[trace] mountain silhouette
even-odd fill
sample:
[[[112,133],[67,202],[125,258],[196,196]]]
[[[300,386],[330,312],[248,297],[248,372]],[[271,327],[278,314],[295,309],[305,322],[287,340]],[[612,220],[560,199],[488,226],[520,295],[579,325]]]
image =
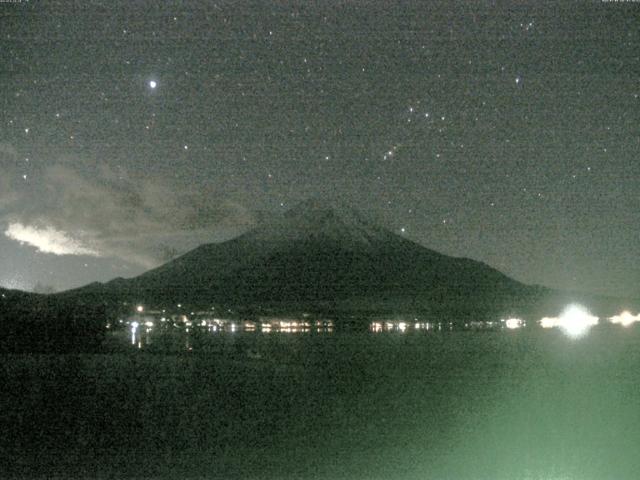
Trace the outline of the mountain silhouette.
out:
[[[509,311],[541,294],[545,289],[520,283],[484,263],[469,259],[448,256],[422,246],[375,224],[356,211],[345,205],[326,203],[313,198],[265,221],[252,230],[226,242],[205,244],[159,267],[131,279],[116,279],[105,284],[96,283],[65,293],[95,297],[99,300],[142,302],[160,306],[180,303],[200,308],[215,304],[262,308],[303,310],[329,308],[363,310],[428,310],[445,314],[454,310],[466,316],[479,315],[483,312]]]

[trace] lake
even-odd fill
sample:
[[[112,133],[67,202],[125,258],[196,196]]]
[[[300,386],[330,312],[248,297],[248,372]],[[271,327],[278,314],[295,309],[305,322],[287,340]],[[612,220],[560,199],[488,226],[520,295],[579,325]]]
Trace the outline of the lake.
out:
[[[120,478],[124,477],[185,478],[514,479],[636,479],[640,464],[635,447],[640,444],[640,330],[615,326],[594,329],[584,337],[572,340],[558,330],[450,331],[438,333],[397,333],[346,332],[329,334],[222,334],[192,349],[166,355],[161,349],[111,348],[111,353],[91,355],[4,355],[0,372],[3,388],[0,398],[0,468],[4,477]]]

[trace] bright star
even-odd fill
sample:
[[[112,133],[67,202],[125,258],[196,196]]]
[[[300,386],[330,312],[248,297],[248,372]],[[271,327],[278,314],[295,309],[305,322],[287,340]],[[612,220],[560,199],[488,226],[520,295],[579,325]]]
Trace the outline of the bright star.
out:
[[[152,79],[149,83],[149,87],[152,89],[155,89],[157,86],[157,82],[153,80]]]

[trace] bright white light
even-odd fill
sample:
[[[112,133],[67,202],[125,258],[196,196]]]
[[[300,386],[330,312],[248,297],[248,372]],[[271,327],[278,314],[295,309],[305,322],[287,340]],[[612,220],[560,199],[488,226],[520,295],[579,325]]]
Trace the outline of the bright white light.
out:
[[[154,324],[152,321],[147,321],[146,323],[145,321],[145,326],[151,328],[155,325]]]
[[[592,326],[597,325],[598,321],[598,317],[592,316],[589,312],[579,305],[570,305],[559,318],[559,326],[570,336],[575,338],[580,337],[586,334]]]
[[[619,324],[625,327],[627,327],[636,322],[640,322],[640,314],[633,316],[629,311],[625,311],[620,314],[609,318],[610,322],[615,324]]]
[[[19,223],[11,223],[4,233],[8,238],[31,245],[44,253],[52,253],[58,255],[87,255],[99,257],[99,252],[85,246],[79,240],[72,238],[64,231],[58,230],[51,226],[44,227],[44,228],[26,225]]]
[[[568,335],[575,338],[581,337],[587,333],[591,327],[598,324],[598,317],[593,316],[585,309],[581,306],[577,305],[571,305],[565,309],[560,317],[545,317],[541,319],[539,323],[542,328],[552,328],[559,327]]]
[[[157,82],[153,80],[152,79],[149,83],[149,87],[152,89],[155,89],[157,86]]]
[[[559,319],[556,317],[545,317],[540,320],[540,326],[543,328],[553,328],[559,326]]]
[[[136,311],[140,313],[144,311],[144,307],[142,305],[139,305],[136,307]]]
[[[524,323],[522,319],[516,318],[510,318],[505,320],[504,321],[505,325],[507,329],[517,329],[522,327]]]
[[[407,324],[404,322],[399,322],[398,327],[401,332],[405,332],[407,328]]]
[[[131,323],[131,339],[132,345],[135,345],[136,341],[136,334],[139,323],[135,321]]]

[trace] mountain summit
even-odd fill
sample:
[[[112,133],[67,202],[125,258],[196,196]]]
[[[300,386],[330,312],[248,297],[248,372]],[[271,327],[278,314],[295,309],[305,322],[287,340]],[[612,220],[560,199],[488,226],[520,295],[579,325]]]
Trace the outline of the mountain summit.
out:
[[[360,213],[344,204],[311,199],[301,203],[281,215],[275,216],[261,224],[247,235],[252,241],[269,243],[311,241],[324,242],[330,244],[355,247],[357,245],[370,245],[376,242],[388,240],[392,234],[366,220]]]

